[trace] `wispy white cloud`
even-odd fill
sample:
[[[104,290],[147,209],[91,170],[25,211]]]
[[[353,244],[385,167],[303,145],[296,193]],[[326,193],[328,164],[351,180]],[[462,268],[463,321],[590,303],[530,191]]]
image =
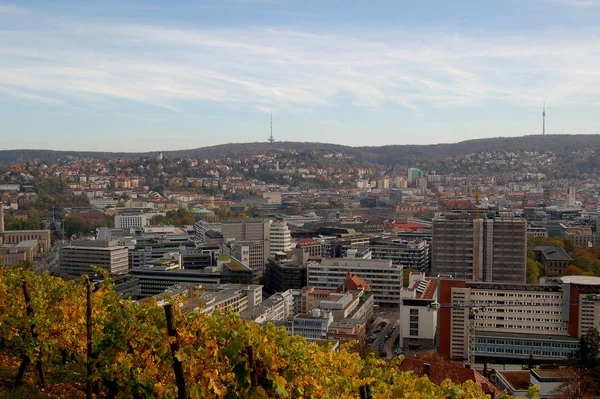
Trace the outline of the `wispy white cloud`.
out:
[[[596,0],[543,0],[544,2],[559,6],[575,8],[587,9],[594,8],[600,8],[600,1]]]
[[[584,101],[600,104],[600,31],[573,30],[522,35],[462,34],[424,29],[418,33],[389,30],[310,32],[291,29],[259,28],[217,29],[179,28],[108,21],[55,19],[39,14],[27,17],[40,23],[27,30],[5,30],[0,45],[0,89],[4,94],[30,100],[54,103],[76,99],[104,101],[115,99],[134,101],[178,111],[182,102],[199,101],[236,104],[264,111],[285,108],[307,108],[334,103],[342,96],[361,106],[375,108],[390,102],[417,111],[423,106],[459,107],[491,100],[501,100],[524,104],[540,104],[544,99],[554,105],[575,105]]]
[[[50,104],[62,104],[63,101],[53,98],[41,95],[34,94],[29,92],[24,92],[20,90],[4,87],[0,86],[0,93],[6,94],[10,96],[26,100],[28,100]]]

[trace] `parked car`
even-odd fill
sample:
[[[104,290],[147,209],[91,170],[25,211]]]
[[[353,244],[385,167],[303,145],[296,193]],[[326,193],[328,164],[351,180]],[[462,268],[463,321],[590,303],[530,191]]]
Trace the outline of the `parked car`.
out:
[[[404,350],[401,348],[397,348],[395,349],[394,350],[394,355],[399,356],[404,355]]]

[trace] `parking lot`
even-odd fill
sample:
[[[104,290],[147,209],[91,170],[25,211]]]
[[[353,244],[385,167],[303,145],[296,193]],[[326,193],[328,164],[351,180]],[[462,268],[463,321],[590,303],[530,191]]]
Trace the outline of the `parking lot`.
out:
[[[382,351],[386,353],[385,358],[390,358],[394,355],[392,347],[399,333],[399,327],[398,312],[395,308],[391,310],[386,310],[375,312],[375,320],[367,332],[367,343],[369,343],[373,352],[379,355]]]

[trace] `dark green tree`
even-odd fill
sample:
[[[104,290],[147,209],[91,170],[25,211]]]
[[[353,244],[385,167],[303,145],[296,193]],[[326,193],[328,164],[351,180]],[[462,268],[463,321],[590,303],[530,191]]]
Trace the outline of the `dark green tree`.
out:
[[[568,253],[574,250],[575,248],[575,243],[573,239],[569,237],[563,237],[564,248],[567,253],[568,251]]]
[[[573,356],[576,363],[580,367],[588,374],[597,375],[600,371],[600,332],[595,328],[590,328],[587,333],[580,338],[580,348],[576,350]]]

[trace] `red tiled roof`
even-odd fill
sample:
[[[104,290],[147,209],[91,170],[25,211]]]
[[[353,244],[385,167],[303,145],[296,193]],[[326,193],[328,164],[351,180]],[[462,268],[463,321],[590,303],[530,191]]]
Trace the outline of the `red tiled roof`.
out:
[[[437,279],[427,279],[428,283],[427,287],[423,293],[417,293],[416,298],[427,299],[432,299],[437,287]]]
[[[352,275],[349,271],[344,282],[338,289],[338,291],[343,289],[348,290],[356,290],[361,287],[366,291],[371,291],[371,286],[363,279],[358,276]]]
[[[417,223],[392,223],[391,226],[392,228],[401,229],[405,231],[418,231],[423,229],[423,226]]]
[[[445,379],[449,379],[455,383],[463,383],[470,380],[478,382],[485,394],[495,394],[500,392],[490,381],[474,369],[466,368],[450,364],[444,363],[428,362],[421,360],[409,358],[405,358],[400,367],[402,371],[412,371],[419,376],[424,376],[425,362],[430,364],[428,379],[436,384],[441,384]]]
[[[446,208],[459,209],[471,209],[475,206],[473,204],[470,200],[465,199],[461,200],[450,200],[445,203]]]

